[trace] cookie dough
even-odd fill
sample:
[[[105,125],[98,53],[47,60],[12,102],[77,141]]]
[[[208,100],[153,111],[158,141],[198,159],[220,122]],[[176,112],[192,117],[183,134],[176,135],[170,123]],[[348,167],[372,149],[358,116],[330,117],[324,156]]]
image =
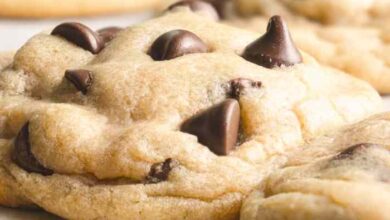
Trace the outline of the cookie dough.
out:
[[[157,8],[160,3],[160,0],[112,0],[108,1],[104,0],[68,0],[64,1],[50,0],[0,0],[0,16],[11,17],[39,18],[50,17],[79,16],[89,16],[122,12],[136,12],[146,10],[152,10]]]
[[[286,219],[292,220],[297,219],[340,219],[344,220],[349,219],[368,220],[373,219],[384,220],[389,218],[390,212],[390,112],[369,119],[323,137],[316,139],[304,146],[304,150],[291,159],[287,167],[271,174],[263,183],[260,190],[253,192],[245,201],[242,208],[241,219],[245,220]]]
[[[68,219],[237,219],[243,198],[261,181],[264,175],[285,162],[285,155],[310,138],[344,125],[355,122],[382,109],[381,98],[370,85],[336,70],[320,65],[308,55],[296,49],[283,19],[274,16],[270,21],[269,31],[263,36],[217,23],[208,17],[192,13],[188,8],[182,7],[153,20],[114,33],[113,38],[78,23],[64,23],[54,28],[52,32],[39,34],[30,39],[16,54],[11,68],[0,73],[1,117],[0,135],[10,147],[1,164],[12,177],[21,194],[43,209]]]

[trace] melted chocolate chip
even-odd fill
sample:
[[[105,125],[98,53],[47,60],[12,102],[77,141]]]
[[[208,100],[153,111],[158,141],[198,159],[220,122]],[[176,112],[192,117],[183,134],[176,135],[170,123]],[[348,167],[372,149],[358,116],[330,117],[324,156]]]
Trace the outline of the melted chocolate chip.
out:
[[[149,183],[147,184],[154,183],[158,183],[167,180],[172,169],[178,166],[178,162],[170,158],[169,158],[164,161],[160,163],[153,164],[150,170],[148,175],[145,180],[145,183]]]
[[[92,76],[92,72],[88,70],[78,69],[76,70],[67,70],[65,73],[65,78],[71,82],[75,87],[85,95],[92,84],[92,80],[93,80]]]
[[[158,61],[167,60],[182,56],[187,54],[196,53],[204,53],[208,51],[208,48],[204,42],[197,36],[193,33],[185,30],[174,30],[166,33],[157,38],[151,47],[150,54],[153,59]]]
[[[379,147],[379,145],[370,143],[362,143],[360,144],[354,145],[344,150],[334,157],[335,160],[341,160],[345,159],[350,158],[356,154],[357,152],[368,148],[375,147]]]
[[[219,20],[219,16],[217,11],[216,10],[213,5],[207,2],[198,0],[183,0],[185,1],[180,1],[172,5],[167,9],[170,10],[171,10],[178,7],[188,7],[194,12],[202,12],[209,17],[214,20]]]
[[[57,26],[51,33],[52,35],[56,35],[60,36],[82,48],[89,51],[94,54],[96,54],[100,52],[103,48],[104,44],[96,32],[95,32],[86,26],[80,23],[72,22],[68,22],[70,23],[64,23]]]
[[[22,128],[18,134],[15,140],[14,145],[14,149],[12,153],[12,158],[15,163],[19,166],[25,170],[29,172],[39,173],[43,175],[52,175],[53,171],[44,167],[35,157],[31,151],[31,147],[29,139],[29,123],[26,123]]]
[[[200,143],[207,146],[211,151],[218,155],[227,155],[231,151],[235,149],[237,141],[240,121],[240,109],[238,101],[234,99],[228,99],[190,118],[182,124],[181,131],[197,136]]]
[[[268,24],[267,31],[264,35],[252,43],[247,46],[243,54],[243,58],[249,61],[264,67],[269,68],[273,68],[279,66],[290,66],[302,62],[302,58],[301,55],[295,46],[288,30],[287,24],[283,20],[280,16],[273,16],[270,20]]]
[[[123,28],[112,26],[114,27],[108,27],[100,29],[97,32],[104,43],[106,44],[115,38],[119,32],[123,30]]]
[[[237,78],[230,81],[229,80],[228,90],[228,94],[231,98],[238,99],[239,99],[240,96],[246,89],[251,88],[260,88],[262,84],[260,81],[254,81],[250,79],[241,78]]]

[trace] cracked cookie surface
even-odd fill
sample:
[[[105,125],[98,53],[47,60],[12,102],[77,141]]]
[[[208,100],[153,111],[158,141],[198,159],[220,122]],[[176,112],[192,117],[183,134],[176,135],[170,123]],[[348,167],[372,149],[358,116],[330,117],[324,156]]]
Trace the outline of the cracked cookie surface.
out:
[[[296,157],[291,159],[287,167],[272,174],[264,181],[261,189],[252,193],[244,203],[241,214],[241,219],[247,220],[254,219],[355,219],[363,220],[374,219],[388,219],[390,211],[390,113],[385,113],[371,118],[314,140],[308,143],[303,151],[297,152]]]
[[[65,218],[107,219],[234,219],[238,217],[242,199],[260,182],[264,174],[285,162],[285,155],[307,139],[346,124],[355,122],[381,110],[381,98],[368,84],[336,70],[322,66],[306,54],[294,58],[293,62],[287,62],[297,50],[292,50],[286,55],[283,47],[269,57],[281,59],[267,68],[262,66],[267,60],[256,60],[257,54],[248,49],[261,45],[258,34],[222,25],[182,8],[166,14],[159,18],[122,30],[109,42],[103,42],[97,33],[81,25],[68,23],[58,26],[52,34],[44,33],[34,36],[16,53],[12,66],[2,71],[0,78],[1,99],[0,106],[2,119],[0,135],[8,149],[1,164],[13,178],[22,195],[44,209]],[[210,134],[205,134],[196,129],[187,129],[184,123],[191,128],[202,126],[210,130]],[[81,38],[69,38],[68,32],[76,32]],[[241,57],[243,53],[252,57],[250,62]],[[229,134],[239,132],[233,140]],[[284,31],[281,37],[289,37]]]

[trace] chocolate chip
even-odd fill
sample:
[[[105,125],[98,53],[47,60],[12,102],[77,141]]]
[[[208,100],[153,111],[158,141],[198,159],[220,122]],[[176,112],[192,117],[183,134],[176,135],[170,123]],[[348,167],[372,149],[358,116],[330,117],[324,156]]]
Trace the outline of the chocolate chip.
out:
[[[182,56],[187,54],[196,53],[204,53],[208,51],[206,44],[197,36],[193,33],[185,30],[174,30],[166,33],[157,38],[154,42],[151,47],[150,54],[153,59],[158,61],[167,60]]]
[[[164,161],[160,163],[153,164],[150,170],[148,175],[145,180],[145,183],[149,183],[147,184],[154,183],[158,183],[167,180],[172,169],[178,166],[178,162],[170,158],[169,158]]]
[[[95,32],[86,26],[80,23],[72,22],[68,22],[70,23],[64,23],[57,26],[51,33],[52,35],[56,35],[60,36],[82,48],[89,51],[94,54],[96,54],[101,51],[102,48],[103,50],[104,44],[96,32]]]
[[[243,54],[243,58],[249,61],[264,67],[269,68],[273,68],[277,66],[290,66],[302,62],[302,58],[301,55],[295,46],[288,30],[287,24],[283,20],[280,16],[273,16],[270,20],[268,24],[267,31],[264,35],[252,43],[247,46]]]
[[[12,153],[12,158],[15,163],[19,166],[25,170],[29,172],[39,173],[43,175],[52,175],[53,171],[44,167],[35,157],[31,151],[31,147],[29,139],[29,123],[27,122],[22,128],[18,134],[15,140],[14,145],[14,149]]]
[[[102,40],[105,44],[109,42],[115,38],[119,32],[123,30],[123,28],[117,27],[111,26],[113,27],[108,27],[100,29],[97,32]]]
[[[92,72],[88,70],[78,69],[76,70],[67,70],[65,73],[65,78],[71,82],[75,87],[85,95],[92,84],[92,80],[93,80],[92,76]]]
[[[260,88],[262,84],[260,81],[254,81],[250,79],[241,78],[237,78],[230,81],[229,80],[228,89],[228,94],[231,98],[238,99],[239,99],[240,96],[246,89],[251,88]]]
[[[213,5],[207,2],[198,0],[183,0],[185,1],[180,1],[170,6],[169,6],[168,10],[171,10],[178,7],[188,7],[194,12],[201,12],[203,13],[212,19],[216,21],[219,20],[219,16],[217,11],[216,10]]]
[[[211,151],[218,155],[226,155],[235,148],[237,142],[240,120],[240,109],[238,101],[234,99],[226,99],[225,101],[197,114],[183,123],[181,127],[181,131],[192,134],[197,136],[200,143],[207,146]]]
[[[349,158],[356,154],[356,152],[369,148],[374,147],[379,147],[379,145],[370,143],[363,143],[355,145],[349,147],[338,154],[333,158],[336,160],[340,160]]]

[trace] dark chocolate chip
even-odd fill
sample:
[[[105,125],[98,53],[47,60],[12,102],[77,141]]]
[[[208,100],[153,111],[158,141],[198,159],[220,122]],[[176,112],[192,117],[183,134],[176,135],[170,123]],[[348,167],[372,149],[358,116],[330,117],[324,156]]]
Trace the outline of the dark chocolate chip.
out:
[[[295,46],[288,30],[287,24],[284,21],[280,16],[273,16],[269,21],[266,33],[261,37],[252,43],[247,46],[243,54],[243,58],[249,61],[264,67],[269,68],[273,68],[279,66],[290,66],[302,62],[302,58],[301,55]]]
[[[56,35],[60,36],[82,48],[89,51],[94,54],[98,53],[103,49],[104,45],[104,44],[96,32],[95,32],[86,26],[80,23],[72,22],[68,22],[70,23],[64,23],[57,26],[51,33],[52,35]]]
[[[218,155],[227,155],[231,151],[235,149],[237,141],[240,121],[240,109],[238,101],[234,99],[226,99],[225,101],[193,116],[183,123],[181,127],[181,131],[197,136],[200,143],[207,146],[211,151]]]
[[[168,10],[171,10],[178,7],[188,7],[194,12],[202,12],[206,15],[214,20],[219,20],[219,16],[217,11],[216,10],[213,5],[207,2],[199,0],[183,0],[185,1],[180,1],[170,6],[169,6]]]
[[[237,78],[230,81],[229,80],[228,89],[228,95],[232,98],[239,99],[240,95],[246,90],[244,89],[253,88],[260,88],[262,84],[260,81],[254,81],[250,79],[241,78]]]
[[[31,151],[31,147],[29,139],[29,123],[27,122],[22,128],[18,134],[14,142],[14,149],[12,153],[12,158],[15,163],[19,166],[25,170],[29,172],[39,173],[43,175],[52,175],[53,171],[44,167],[35,157]]]
[[[349,147],[338,154],[336,155],[334,159],[336,160],[340,160],[350,158],[356,154],[356,152],[369,148],[374,147],[379,147],[379,145],[370,143],[362,143],[360,144],[354,145],[350,147]]]
[[[123,28],[112,26],[114,27],[108,27],[100,29],[97,32],[101,38],[102,40],[105,44],[109,42],[115,38],[119,32],[123,30]]]
[[[145,180],[145,183],[149,183],[147,184],[154,183],[158,183],[167,180],[172,169],[178,166],[178,162],[177,161],[170,158],[169,158],[164,161],[160,163],[157,163],[152,165],[148,175]]]
[[[153,59],[158,61],[167,60],[182,56],[187,54],[196,53],[204,53],[208,51],[208,48],[204,42],[197,36],[193,33],[185,30],[174,30],[166,33],[157,38],[154,42],[151,47],[150,54]]]
[[[92,72],[88,70],[78,69],[76,70],[67,70],[65,73],[65,78],[71,82],[75,87],[85,95],[92,84],[92,80],[93,80],[92,76]]]

